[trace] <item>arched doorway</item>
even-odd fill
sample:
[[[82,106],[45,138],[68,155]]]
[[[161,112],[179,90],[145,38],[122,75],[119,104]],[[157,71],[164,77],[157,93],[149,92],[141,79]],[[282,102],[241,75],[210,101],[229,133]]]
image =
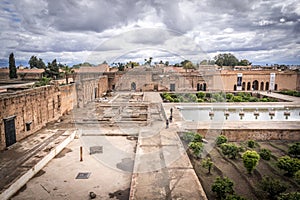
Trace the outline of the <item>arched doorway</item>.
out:
[[[246,83],[244,81],[242,84],[242,90],[245,90],[245,87]]]
[[[254,82],[253,80],[252,86],[253,90],[258,90],[258,81],[256,79]]]
[[[133,82],[131,84],[131,90],[137,91],[136,90],[136,84],[137,83]]]
[[[264,82],[261,82],[260,86],[260,90],[264,90]]]
[[[266,82],[265,89],[265,90],[269,90],[269,82]]]
[[[247,84],[247,90],[250,90],[251,88],[251,83],[249,81]]]
[[[233,90],[236,91],[237,89],[237,87],[235,83]]]
[[[203,83],[203,91],[206,91],[206,83]]]

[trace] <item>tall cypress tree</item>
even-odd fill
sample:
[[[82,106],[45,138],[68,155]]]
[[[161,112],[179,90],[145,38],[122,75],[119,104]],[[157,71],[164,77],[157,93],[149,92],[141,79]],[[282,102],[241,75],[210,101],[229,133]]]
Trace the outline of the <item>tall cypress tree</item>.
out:
[[[16,68],[14,55],[12,52],[9,57],[9,75],[10,79],[17,78],[17,70]]]

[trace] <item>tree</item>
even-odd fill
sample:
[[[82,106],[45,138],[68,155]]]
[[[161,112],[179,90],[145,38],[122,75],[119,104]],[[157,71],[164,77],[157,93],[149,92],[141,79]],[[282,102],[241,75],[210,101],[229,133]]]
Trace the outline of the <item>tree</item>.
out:
[[[223,53],[225,54],[220,54],[214,57],[215,61],[215,62],[217,65],[222,67],[223,66],[236,66],[238,64],[238,60],[233,54],[229,53]]]
[[[247,200],[243,197],[239,196],[235,194],[231,194],[233,195],[227,195],[225,200]]]
[[[165,64],[167,66],[169,66],[169,61],[166,61]]]
[[[299,200],[300,198],[300,192],[293,192],[289,193],[284,193],[279,195],[277,199],[280,200]]]
[[[207,159],[203,159],[202,162],[202,167],[206,168],[207,170],[208,168],[208,174],[211,174],[211,170],[214,163],[212,162],[211,158],[205,158]]]
[[[250,148],[254,148],[255,144],[255,141],[251,140],[249,140],[248,143],[248,147]]]
[[[248,66],[252,64],[251,62],[246,59],[243,59],[239,61],[238,64],[240,66]]]
[[[226,177],[222,178],[221,177],[217,177],[214,182],[211,188],[212,192],[216,193],[217,199],[225,199],[228,194],[234,194],[234,190],[233,188],[234,184],[233,181]]]
[[[195,69],[195,67],[192,62],[188,60],[185,60],[181,62],[181,66],[186,70],[186,73],[188,69]]]
[[[14,55],[12,52],[9,57],[9,77],[10,79],[17,78],[17,70],[16,68]]]
[[[30,66],[30,68],[34,68],[45,69],[46,67],[46,66],[42,59],[40,57],[39,59],[35,56],[33,55],[28,62],[28,63]]]
[[[50,77],[54,79],[58,78],[59,76],[59,64],[58,66],[57,62],[55,58],[51,63],[49,61],[47,68],[45,70],[45,75],[46,77]]]
[[[204,146],[202,142],[190,142],[189,145],[189,147],[193,152],[196,158],[199,158],[203,150]]]
[[[268,177],[263,177],[262,181],[260,183],[260,188],[268,194],[269,199],[275,199],[275,197],[281,193],[286,191],[287,187],[286,184],[276,179],[266,176]]]
[[[225,156],[227,156],[232,159],[235,159],[239,151],[239,148],[234,144],[223,143],[221,146],[222,152]]]
[[[260,150],[259,154],[262,159],[266,160],[270,160],[271,156],[271,151],[267,149],[264,149],[264,148]]]
[[[277,162],[277,167],[285,171],[286,171],[288,176],[293,176],[299,169],[300,171],[300,159],[296,158],[291,158],[288,156],[283,156],[279,158]]]
[[[260,158],[259,154],[255,151],[252,151],[248,150],[244,153],[243,153],[242,157],[244,165],[247,170],[249,174],[251,174],[253,170],[254,170],[258,163]]]
[[[300,170],[298,170],[294,175],[294,177],[297,183],[300,185]]]
[[[49,85],[49,84],[51,80],[51,78],[43,77],[42,78],[40,81],[36,82],[35,82],[34,86],[37,87]]]
[[[216,140],[216,144],[219,146],[222,144],[227,142],[227,137],[223,135],[219,135],[221,136],[218,136]]]
[[[67,66],[63,66],[61,69],[63,70],[63,74],[64,74],[66,80],[66,84],[70,83],[68,82],[69,76],[70,75],[74,73],[75,71],[71,68],[66,65]]]
[[[292,156],[297,157],[299,157],[300,155],[300,142],[296,142],[298,143],[293,144],[290,146],[289,147],[288,153]]]
[[[205,60],[207,59],[203,60],[200,62],[200,65],[214,65],[215,63],[215,61],[213,60]]]

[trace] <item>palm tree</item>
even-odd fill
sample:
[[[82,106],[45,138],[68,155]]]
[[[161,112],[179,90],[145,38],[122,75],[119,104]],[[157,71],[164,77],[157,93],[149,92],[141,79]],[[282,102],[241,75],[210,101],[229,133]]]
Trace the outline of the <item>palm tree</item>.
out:
[[[63,73],[66,79],[66,84],[68,84],[68,81],[69,75],[74,73],[75,71],[71,68],[69,66],[65,65],[66,66],[62,67]]]

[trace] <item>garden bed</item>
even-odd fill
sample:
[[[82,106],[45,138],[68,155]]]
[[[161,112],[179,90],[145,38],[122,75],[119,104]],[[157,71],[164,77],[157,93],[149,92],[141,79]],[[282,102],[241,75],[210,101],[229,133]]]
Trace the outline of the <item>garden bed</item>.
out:
[[[271,177],[278,180],[286,185],[287,189],[284,193],[296,192],[299,191],[300,184],[296,181],[294,177],[289,177],[285,175],[285,172],[279,169],[276,164],[278,158],[288,154],[288,144],[284,141],[261,142],[257,142],[253,148],[247,147],[247,142],[230,143],[242,147],[243,151],[239,153],[235,159],[231,159],[224,155],[223,154],[221,148],[216,146],[203,158],[196,158],[192,150],[188,146],[188,142],[182,138],[182,133],[181,138],[187,150],[189,157],[197,175],[207,195],[208,199],[216,199],[216,194],[212,192],[212,186],[217,177],[227,177],[234,182],[234,190],[237,195],[245,198],[246,199],[268,199],[267,193],[262,190],[260,184],[264,176]],[[244,166],[242,155],[246,150],[250,150],[258,152],[264,148],[271,150],[272,155],[270,160],[264,160],[260,157],[259,163],[251,174],[249,174]],[[209,157],[213,163],[213,166],[209,175],[208,169],[202,167],[203,161]]]

